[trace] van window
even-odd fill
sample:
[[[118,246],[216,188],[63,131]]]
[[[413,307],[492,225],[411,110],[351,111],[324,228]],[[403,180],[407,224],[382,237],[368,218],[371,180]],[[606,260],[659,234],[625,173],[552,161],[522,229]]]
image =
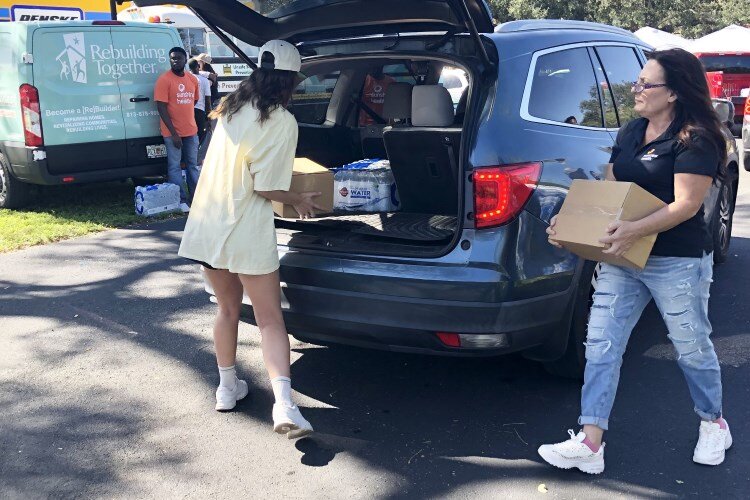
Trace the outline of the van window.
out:
[[[576,48],[546,54],[539,57],[534,68],[528,107],[528,111],[531,116],[556,122],[593,127],[602,127],[602,111],[597,88],[597,84],[590,58],[585,48]]]
[[[239,57],[213,32],[208,30],[207,34],[208,54],[214,58],[220,57],[225,58],[232,58]],[[236,46],[246,54],[249,58],[257,58],[259,50],[259,48],[248,44],[234,37],[230,37]]]
[[[638,117],[634,109],[634,96],[631,90],[633,82],[637,80],[642,67],[637,55],[632,48],[619,46],[606,46],[595,48],[602,63],[610,93],[606,88],[602,88],[605,96],[605,101],[614,99],[617,117],[619,117],[619,125],[615,117],[613,111],[605,108],[605,120],[608,127],[618,127]]]
[[[201,28],[179,28],[178,30],[184,47],[188,54],[188,57],[192,57],[207,51],[206,46],[206,31]]]
[[[335,72],[310,76],[299,84],[295,90],[292,97],[292,105],[290,109],[299,123],[316,124],[321,124],[325,121],[329,103],[334,89],[339,77],[340,72]]]
[[[440,79],[439,83],[447,89],[452,89],[461,88],[462,86],[461,80],[457,76],[453,75],[442,75]]]
[[[14,71],[10,68],[15,65],[14,57],[15,51],[7,49],[8,47],[12,47],[12,38],[11,34],[7,33],[0,33],[0,46],[7,48],[4,50],[0,51],[0,68],[4,73],[8,71]]]

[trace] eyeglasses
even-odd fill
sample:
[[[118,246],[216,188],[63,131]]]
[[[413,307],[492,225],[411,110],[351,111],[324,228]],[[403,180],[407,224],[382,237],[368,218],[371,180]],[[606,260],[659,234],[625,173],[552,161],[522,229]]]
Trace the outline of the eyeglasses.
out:
[[[655,84],[643,83],[633,82],[631,89],[632,92],[638,94],[648,89],[663,87],[665,87],[668,85],[665,83]]]

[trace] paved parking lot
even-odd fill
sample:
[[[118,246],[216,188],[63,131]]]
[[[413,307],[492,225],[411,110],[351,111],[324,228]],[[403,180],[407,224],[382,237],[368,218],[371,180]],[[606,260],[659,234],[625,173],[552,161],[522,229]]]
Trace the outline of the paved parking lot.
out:
[[[547,375],[539,365],[516,357],[481,360],[459,360],[293,344],[293,380],[297,399],[318,433],[296,443],[272,433],[270,421],[272,397],[263,372],[257,329],[242,325],[238,367],[251,383],[251,395],[231,414],[213,412],[213,393],[217,380],[210,331],[214,306],[207,299],[195,266],[175,257],[183,220],[134,229],[124,229],[0,256],[0,496],[4,498],[67,497],[247,497],[322,498],[483,497],[523,498],[696,497],[747,498],[750,487],[750,423],[750,311],[745,302],[750,286],[750,181],[743,170],[730,261],[716,269],[711,305],[716,345],[724,372],[726,411],[736,442],[723,467],[700,467],[690,461],[698,427],[690,400],[660,319],[651,306],[636,329],[626,359],[607,449],[607,471],[598,477],[555,470],[541,463],[535,451],[539,443],[565,439],[577,416],[579,384]]]

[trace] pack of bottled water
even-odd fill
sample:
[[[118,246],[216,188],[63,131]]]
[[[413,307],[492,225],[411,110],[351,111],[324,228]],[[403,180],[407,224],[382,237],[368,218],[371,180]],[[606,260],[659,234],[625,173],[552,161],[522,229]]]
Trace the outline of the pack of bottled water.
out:
[[[391,212],[399,210],[400,206],[396,184],[388,160],[372,159],[367,159],[345,165],[334,174],[334,209],[338,211],[355,212]]]
[[[137,215],[150,216],[166,212],[178,210],[180,203],[180,188],[176,184],[165,183],[146,186],[139,186],[135,188],[135,211]]]

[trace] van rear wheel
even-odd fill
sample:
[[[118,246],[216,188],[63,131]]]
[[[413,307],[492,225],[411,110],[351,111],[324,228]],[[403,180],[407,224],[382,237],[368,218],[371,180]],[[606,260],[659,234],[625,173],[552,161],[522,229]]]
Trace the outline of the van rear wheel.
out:
[[[4,154],[0,153],[0,208],[20,208],[24,206],[28,203],[30,196],[31,186],[16,179],[10,174],[10,166],[8,161]]]

